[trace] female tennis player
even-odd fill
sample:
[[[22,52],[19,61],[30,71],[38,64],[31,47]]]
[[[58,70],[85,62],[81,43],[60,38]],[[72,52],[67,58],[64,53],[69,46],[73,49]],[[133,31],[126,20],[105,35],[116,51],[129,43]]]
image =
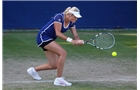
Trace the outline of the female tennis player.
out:
[[[41,78],[38,73],[38,71],[47,70],[52,70],[57,69],[57,76],[55,80],[54,81],[54,85],[61,86],[71,86],[72,84],[66,81],[62,76],[64,65],[64,61],[65,63],[67,53],[66,52],[56,41],[55,43],[56,38],[58,37],[68,42],[73,44],[74,45],[82,45],[84,41],[80,39],[78,35],[76,30],[75,23],[77,19],[83,17],[80,14],[80,10],[76,7],[68,7],[63,13],[59,13],[57,14],[43,27],[41,29],[38,33],[37,38],[36,38],[38,46],[42,48],[43,49],[46,56],[49,62],[36,67],[32,67],[26,70],[35,80],[41,80]],[[69,29],[71,30],[74,37],[74,39],[71,38],[64,35],[63,33],[67,31]]]

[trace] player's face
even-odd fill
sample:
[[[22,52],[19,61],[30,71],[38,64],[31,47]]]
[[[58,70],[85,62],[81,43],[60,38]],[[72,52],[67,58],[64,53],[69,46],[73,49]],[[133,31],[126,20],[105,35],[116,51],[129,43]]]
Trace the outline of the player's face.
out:
[[[77,19],[78,18],[73,15],[72,14],[69,18],[70,21],[74,23],[74,21],[75,23]]]

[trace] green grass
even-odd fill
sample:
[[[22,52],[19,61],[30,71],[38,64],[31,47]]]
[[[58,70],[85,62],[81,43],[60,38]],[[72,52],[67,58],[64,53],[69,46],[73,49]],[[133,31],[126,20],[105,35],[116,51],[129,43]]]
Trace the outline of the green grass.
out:
[[[58,38],[56,41],[57,42],[66,50],[68,54],[67,58],[73,59],[78,58],[79,60],[83,60],[83,58],[90,58],[87,60],[92,60],[93,57],[95,61],[97,57],[98,58],[105,58],[103,57],[111,58],[107,60],[108,62],[110,59],[117,58],[118,61],[121,61],[117,64],[122,64],[122,66],[125,64],[123,60],[125,60],[131,63],[127,63],[128,67],[133,64],[131,62],[137,63],[137,31],[135,30],[115,30],[113,31],[108,31],[110,32],[115,36],[116,42],[114,47],[108,50],[100,50],[92,46],[88,45],[78,46],[74,46],[71,44]],[[20,61],[20,59],[37,58],[45,59],[44,53],[43,53],[42,49],[37,47],[36,40],[37,31],[16,31],[12,32],[10,31],[8,32],[3,32],[3,61],[12,58],[12,59]],[[32,86],[30,84],[28,85],[20,86],[20,84],[14,85],[16,86],[11,86],[3,85],[4,90],[136,90],[137,86],[129,83],[129,81],[127,84],[121,83],[112,82],[108,83],[98,82],[74,82],[72,87],[58,87],[54,86],[51,84],[46,85],[46,83],[44,84],[45,83],[36,84]],[[78,30],[78,33],[81,38],[82,39],[87,40],[91,38],[95,35],[100,32],[103,32],[100,30],[88,31],[84,31]],[[114,50],[115,51],[118,53],[117,57],[112,57],[111,54]],[[64,34],[71,37],[72,37],[71,31],[70,33],[69,31]]]

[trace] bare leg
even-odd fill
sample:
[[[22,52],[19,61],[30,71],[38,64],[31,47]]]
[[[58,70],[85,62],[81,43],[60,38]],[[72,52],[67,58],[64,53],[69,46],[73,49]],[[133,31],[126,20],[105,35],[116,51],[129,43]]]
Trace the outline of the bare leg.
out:
[[[57,76],[54,81],[54,85],[59,86],[71,86],[72,84],[68,82],[62,77],[64,65],[67,53],[66,52],[61,46],[54,41],[52,42],[44,47],[44,48],[48,50],[49,51],[45,51],[45,54],[49,62],[36,67],[35,68],[36,71],[47,70],[57,69]],[[35,76],[31,74],[34,79],[40,80],[41,78],[36,72],[36,76]]]
[[[58,55],[50,51],[46,51],[44,52],[49,62],[36,67],[35,68],[36,71],[46,70],[50,70],[57,69],[57,65]]]
[[[57,54],[59,56],[57,62],[57,77],[62,77],[63,70],[66,57],[67,54],[65,50],[58,44],[54,41],[44,47],[45,48],[53,53]],[[49,59],[49,61],[50,61],[50,60]]]
[[[49,62],[36,67],[35,68],[36,71],[47,70],[57,69],[57,77],[62,77],[63,70],[66,57],[66,51],[58,44],[54,41],[44,47],[45,48],[49,51],[45,51],[45,54]]]

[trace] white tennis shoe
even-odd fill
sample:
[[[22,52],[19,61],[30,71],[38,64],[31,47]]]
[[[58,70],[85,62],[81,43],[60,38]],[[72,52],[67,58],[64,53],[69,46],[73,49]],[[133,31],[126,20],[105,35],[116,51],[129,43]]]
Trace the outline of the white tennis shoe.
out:
[[[59,86],[71,86],[73,84],[68,82],[63,78],[65,77],[59,77],[61,78],[56,78],[54,81],[54,85]]]
[[[27,69],[28,74],[32,76],[35,80],[41,80],[41,78],[32,66],[31,68]]]

